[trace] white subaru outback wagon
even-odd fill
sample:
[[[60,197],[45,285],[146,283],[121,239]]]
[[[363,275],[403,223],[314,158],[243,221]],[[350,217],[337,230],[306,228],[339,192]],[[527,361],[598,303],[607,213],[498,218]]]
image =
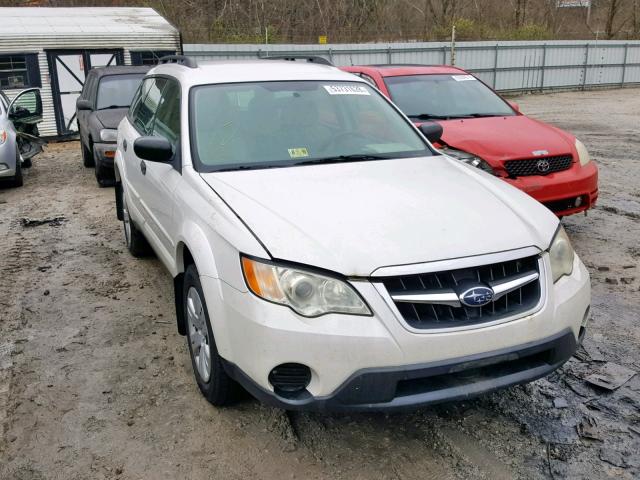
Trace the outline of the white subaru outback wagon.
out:
[[[185,57],[167,58],[146,76],[119,128],[115,162],[117,213],[123,222],[127,246],[133,255],[143,255],[150,245],[174,278],[178,331],[187,337],[195,376],[201,392],[214,406],[229,403],[238,384],[265,403],[288,409],[345,410],[396,409],[460,399],[542,377],[569,360],[583,336],[590,305],[589,275],[555,216],[529,196],[478,169],[441,154],[427,140],[430,126],[420,132],[390,101],[362,79],[310,58],[305,61],[264,60],[198,64]]]

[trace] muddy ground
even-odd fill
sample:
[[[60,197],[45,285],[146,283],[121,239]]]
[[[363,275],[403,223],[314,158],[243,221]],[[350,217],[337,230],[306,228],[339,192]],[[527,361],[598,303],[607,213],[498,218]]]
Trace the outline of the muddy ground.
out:
[[[583,379],[609,361],[640,372],[640,89],[578,93],[562,93],[518,98],[523,111],[573,132],[585,141],[601,170],[601,194],[598,207],[589,213],[563,220],[577,250],[591,271],[593,287],[592,317],[584,351],[549,378],[470,401],[431,408],[408,414],[323,415],[285,412],[262,406],[249,396],[232,408],[216,409],[202,399],[192,375],[186,342],[175,330],[171,279],[156,259],[136,260],[125,251],[121,226],[115,217],[112,189],[98,189],[91,170],[82,167],[78,143],[52,144],[34,163],[21,189],[0,189],[0,479],[8,479],[334,479],[385,479],[638,478],[640,474],[640,374],[612,393],[589,386]],[[24,227],[21,218],[61,217],[51,225]]]

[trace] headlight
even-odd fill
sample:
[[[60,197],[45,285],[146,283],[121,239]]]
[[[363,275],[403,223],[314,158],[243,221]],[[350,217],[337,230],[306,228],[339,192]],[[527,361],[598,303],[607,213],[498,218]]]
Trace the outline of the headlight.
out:
[[[461,150],[446,148],[440,150],[445,154],[449,156],[453,157],[463,162],[478,168],[490,174],[495,175],[493,168],[485,161],[479,157],[467,152]]]
[[[577,139],[576,138],[575,145],[581,166],[585,166],[586,165],[591,161],[589,153],[585,146],[582,142]]]
[[[8,137],[7,131],[0,129],[0,145],[4,144],[6,141]]]
[[[103,129],[100,131],[100,135],[101,141],[108,142],[116,142],[117,140],[117,130],[113,129]]]
[[[569,239],[563,227],[560,225],[549,248],[549,252],[553,282],[557,282],[562,276],[571,274],[573,269],[574,252]]]
[[[338,313],[356,315],[371,315],[371,311],[354,289],[344,281],[334,278],[294,268],[282,266],[264,261],[253,260],[243,256],[241,260],[244,276],[247,284],[251,291],[259,297],[268,301],[287,306],[304,317],[315,317],[329,313]]]

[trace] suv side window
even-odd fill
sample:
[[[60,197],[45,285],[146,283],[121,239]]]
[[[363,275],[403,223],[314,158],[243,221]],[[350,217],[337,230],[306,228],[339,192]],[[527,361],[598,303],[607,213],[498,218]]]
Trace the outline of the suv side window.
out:
[[[81,93],[80,98],[88,100],[91,100],[91,90],[93,86],[95,77],[96,76],[91,73],[89,73],[85,82]]]
[[[142,135],[151,135],[153,122],[161,97],[162,91],[166,83],[166,79],[162,78],[152,78],[145,81],[145,85],[149,81],[149,85],[143,100],[137,105],[133,114],[133,123]]]
[[[180,85],[175,81],[167,79],[157,111],[151,135],[163,137],[170,141],[175,149],[180,136]]]

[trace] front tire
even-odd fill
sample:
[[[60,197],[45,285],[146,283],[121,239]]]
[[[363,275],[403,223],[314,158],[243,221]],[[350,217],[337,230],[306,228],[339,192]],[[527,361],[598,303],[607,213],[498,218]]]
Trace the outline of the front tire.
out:
[[[98,157],[98,152],[94,149],[93,155],[93,159],[95,168],[95,175],[97,183],[101,187],[110,187],[115,185],[115,178],[113,170],[104,166]]]
[[[215,406],[223,406],[232,403],[236,396],[237,386],[224,369],[221,358],[217,350],[201,285],[198,272],[194,264],[187,267],[184,277],[183,286],[183,313],[187,329],[187,338],[194,374],[200,390],[204,397]]]
[[[92,149],[85,147],[84,143],[82,141],[82,137],[80,134],[80,142],[82,154],[83,164],[85,167],[89,168],[94,166],[94,161],[93,156]],[[90,144],[91,146],[91,141]]]
[[[139,258],[149,256],[151,249],[143,233],[136,227],[135,223],[130,217],[125,195],[121,193],[122,197],[123,213],[123,223],[125,239],[125,242],[128,249],[133,256]]]
[[[23,186],[22,160],[18,149],[16,149],[16,162],[15,173],[14,177],[10,181],[10,185],[13,187],[19,187]]]

